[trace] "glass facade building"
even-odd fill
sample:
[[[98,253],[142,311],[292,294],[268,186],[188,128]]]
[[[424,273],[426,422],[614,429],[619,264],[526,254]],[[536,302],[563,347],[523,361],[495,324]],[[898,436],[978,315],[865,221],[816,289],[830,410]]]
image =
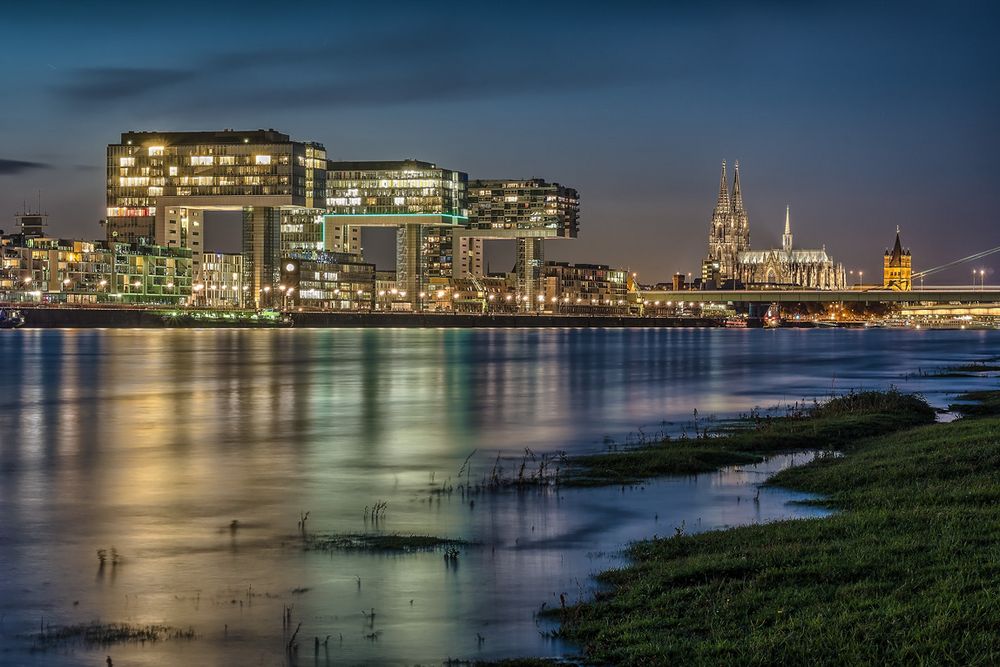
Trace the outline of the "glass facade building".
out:
[[[203,249],[203,212],[214,210],[242,210],[244,223],[243,246],[245,281],[254,295],[278,279],[283,218],[293,213],[312,210],[313,220],[322,212],[326,197],[326,151],[321,143],[292,141],[288,135],[273,130],[223,131],[213,132],[123,132],[120,143],[107,146],[107,205],[106,230],[108,241],[151,242],[170,247],[189,248],[194,252],[196,274]],[[318,243],[312,236],[321,236],[321,225],[302,233],[296,243]]]
[[[319,252],[295,254],[282,259],[281,278],[274,298],[283,302],[285,307],[297,307],[330,310],[374,310],[375,265],[359,261],[355,256],[348,254]]]
[[[468,225],[467,174],[442,168],[434,164],[415,160],[393,161],[329,162],[327,177],[327,223],[340,228],[338,238],[352,243],[353,227],[376,226],[389,226],[397,229],[397,283],[399,291],[406,291],[415,302],[420,292],[427,290],[432,278],[451,277],[452,251],[442,246],[443,234],[437,228]]]

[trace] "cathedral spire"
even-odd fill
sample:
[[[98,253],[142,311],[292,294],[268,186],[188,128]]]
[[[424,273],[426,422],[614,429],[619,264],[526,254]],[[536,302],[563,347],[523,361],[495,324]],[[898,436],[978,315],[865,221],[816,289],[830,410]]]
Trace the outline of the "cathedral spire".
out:
[[[743,209],[743,204],[740,181],[739,170],[739,163],[737,159],[734,165],[734,175],[733,198],[733,208],[734,212],[741,212]]]
[[[721,173],[719,193],[716,208],[716,213],[724,213],[728,214],[730,207],[730,202],[728,190],[728,186],[726,172],[726,163],[723,159]]]
[[[784,233],[782,239],[782,247],[785,252],[790,252],[792,249],[792,234],[790,228],[790,206],[786,205],[786,213]]]

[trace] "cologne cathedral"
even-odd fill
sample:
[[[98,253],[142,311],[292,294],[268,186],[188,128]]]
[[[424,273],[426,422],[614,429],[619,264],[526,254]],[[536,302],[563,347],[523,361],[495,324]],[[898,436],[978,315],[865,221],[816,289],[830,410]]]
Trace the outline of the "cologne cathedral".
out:
[[[732,198],[729,193],[725,162],[723,162],[718,199],[712,217],[709,239],[709,250],[705,265],[717,273],[717,282],[742,284],[746,288],[811,289],[843,289],[846,284],[845,270],[841,264],[836,264],[824,249],[794,249],[790,223],[790,210],[786,208],[785,228],[781,248],[754,251],[750,250],[748,217],[742,198],[738,163],[736,162]],[[703,278],[708,278],[707,272],[703,270]]]

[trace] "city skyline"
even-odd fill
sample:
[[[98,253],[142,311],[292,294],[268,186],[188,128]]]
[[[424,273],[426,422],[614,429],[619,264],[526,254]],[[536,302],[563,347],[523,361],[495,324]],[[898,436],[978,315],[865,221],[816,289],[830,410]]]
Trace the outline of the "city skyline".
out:
[[[257,5],[216,5],[187,20],[182,10],[144,29],[142,48],[125,60],[110,48],[123,28],[151,22],[151,11],[112,3],[103,15],[44,3],[10,10],[4,83],[13,98],[0,125],[6,138],[0,156],[0,211],[11,228],[14,213],[40,189],[53,234],[97,239],[104,207],[103,147],[125,129],[187,130],[222,127],[271,128],[325,143],[331,159],[422,159],[469,173],[471,178],[546,178],[576,187],[582,199],[580,239],[550,246],[551,259],[606,263],[638,270],[643,280],[666,280],[675,270],[698,271],[721,159],[741,161],[755,249],[779,244],[785,205],[796,211],[796,238],[809,247],[825,242],[846,267],[877,276],[883,251],[900,224],[921,270],[994,245],[989,160],[1000,143],[991,123],[998,105],[995,56],[987,40],[992,8],[980,3],[949,9],[921,3],[906,13],[854,4],[791,6],[770,3],[751,8],[725,1],[670,11],[627,2],[623,10],[531,8],[514,2],[491,21],[474,8],[446,20],[397,7],[386,19],[319,8],[310,13],[323,28],[299,50],[285,47],[256,24]],[[299,21],[293,16],[276,16],[267,28],[275,34]],[[494,270],[512,263],[513,247],[500,248]],[[968,281],[964,266],[944,275],[942,282]],[[171,45],[172,30],[189,31],[183,50]],[[40,51],[32,46],[40,33],[56,46]],[[71,40],[83,25],[93,40]],[[216,30],[222,16],[234,30]],[[478,49],[492,39],[500,48]]]

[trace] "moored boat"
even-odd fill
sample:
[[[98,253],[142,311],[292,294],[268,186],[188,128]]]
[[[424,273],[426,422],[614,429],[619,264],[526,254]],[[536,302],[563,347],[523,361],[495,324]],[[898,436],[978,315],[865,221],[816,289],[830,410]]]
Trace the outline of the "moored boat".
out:
[[[25,320],[23,315],[18,310],[6,309],[0,309],[0,329],[14,329],[23,326]]]

